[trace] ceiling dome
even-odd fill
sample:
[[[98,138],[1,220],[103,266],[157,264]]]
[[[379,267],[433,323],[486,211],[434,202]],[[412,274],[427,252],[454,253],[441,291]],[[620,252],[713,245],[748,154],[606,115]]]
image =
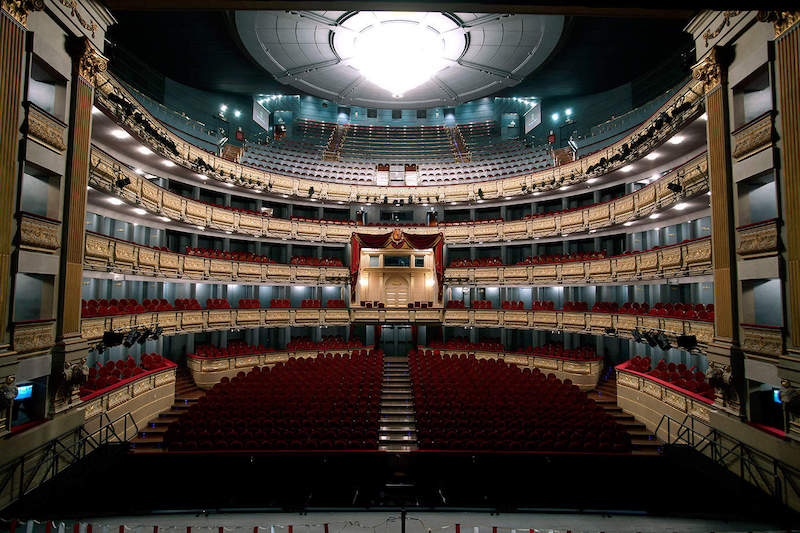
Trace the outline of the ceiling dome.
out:
[[[346,105],[386,108],[423,108],[460,104],[518,84],[546,60],[556,46],[564,28],[564,17],[558,16],[466,13],[365,11],[237,11],[235,19],[238,33],[246,49],[256,62],[281,82],[308,93]]]

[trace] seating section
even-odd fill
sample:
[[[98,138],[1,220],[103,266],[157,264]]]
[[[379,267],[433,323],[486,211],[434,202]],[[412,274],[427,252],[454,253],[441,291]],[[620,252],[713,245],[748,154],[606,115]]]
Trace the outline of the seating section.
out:
[[[174,423],[170,426],[164,438],[169,450],[377,450],[383,356],[380,350],[372,350],[367,354],[334,356],[328,355],[311,358],[291,358],[284,364],[279,362],[272,367],[256,367],[246,374],[241,372],[231,380],[224,378]]]
[[[538,357],[550,357],[562,359],[568,359],[584,361],[591,361],[603,359],[597,355],[594,347],[590,346],[584,346],[576,348],[565,349],[562,343],[549,343],[544,345],[535,347],[529,346],[516,349],[515,353],[531,355]]]
[[[86,318],[141,313],[148,312],[169,311],[173,310],[173,306],[169,304],[166,299],[144,299],[140,305],[136,299],[130,298],[125,298],[119,299],[114,298],[110,299],[92,299],[88,300],[82,299],[81,304],[81,317]]]
[[[446,302],[445,308],[448,309],[465,309],[465,304],[463,300],[450,300]]]
[[[454,144],[447,127],[440,125],[407,126],[399,127],[350,124],[340,150],[341,158],[345,160],[368,160],[380,162],[395,162],[438,160],[454,160]]]
[[[537,369],[520,369],[501,360],[477,359],[473,356],[428,356],[414,349],[409,355],[409,364],[414,394],[419,448],[424,450],[539,451],[554,452],[626,452],[630,450],[630,437],[611,417],[568,380],[562,382],[553,374],[545,375]]]
[[[501,309],[508,310],[525,310],[524,303],[521,301],[509,301],[503,300],[501,303]]]
[[[261,307],[259,299],[240,299],[238,303],[238,309],[257,309]]]
[[[470,305],[472,309],[492,309],[493,305],[490,300],[472,300]]]
[[[132,378],[147,371],[156,370],[167,365],[167,360],[160,355],[155,353],[150,354],[144,353],[140,359],[142,364],[137,364],[130,354],[127,359],[122,359],[115,361],[107,361],[104,365],[97,362],[95,367],[90,367],[88,378],[80,387],[80,396],[83,397],[103,389],[117,385],[124,380]]]
[[[246,355],[259,354],[274,351],[272,348],[267,348],[262,345],[250,345],[241,340],[230,340],[224,348],[215,346],[210,344],[202,344],[196,345],[194,353],[187,355],[191,356],[211,358],[219,358]]]
[[[560,263],[578,261],[586,261],[598,259],[602,259],[607,257],[605,249],[600,251],[590,252],[578,252],[567,254],[551,254],[533,257],[528,257],[516,263],[516,265],[534,265],[541,264]]]
[[[317,299],[303,299],[301,302],[301,308],[321,308],[322,306],[321,300]]]
[[[343,266],[342,260],[337,258],[323,258],[299,256],[293,256],[290,261],[290,264],[295,265],[322,266],[328,266],[339,267]]]
[[[433,306],[433,302],[431,301],[424,302],[420,301],[415,301],[413,302],[409,302],[406,306],[410,309],[423,309],[432,308]]]
[[[649,375],[657,379],[668,382],[677,387],[693,393],[699,394],[709,399],[714,399],[715,390],[707,381],[704,373],[694,368],[689,368],[683,363],[676,364],[672,362],[667,362],[663,359],[658,362],[655,367],[651,369],[651,360],[649,357],[636,355],[631,360],[627,368],[631,370]]]
[[[215,259],[222,259],[243,262],[266,263],[277,263],[274,260],[266,256],[260,255],[250,252],[224,251],[216,249],[194,248],[187,246],[184,252],[189,255]]]
[[[320,341],[314,341],[307,337],[295,337],[291,339],[287,345],[287,350],[326,350],[356,348],[364,348],[362,342],[359,338],[354,337],[347,341],[341,336],[323,336]]]
[[[346,308],[347,306],[345,300],[341,299],[329,299],[326,303],[326,307],[331,308]]]
[[[467,258],[463,259],[455,259],[450,262],[449,267],[478,267],[499,266],[503,266],[502,260],[498,257],[491,257],[489,258],[481,258],[471,259]]]
[[[210,298],[206,300],[206,309],[231,309],[231,305],[226,299],[218,298]]]
[[[182,298],[175,300],[175,310],[202,310],[203,308],[195,298]]]
[[[589,310],[588,304],[585,302],[579,302],[565,301],[562,306],[562,310],[566,312],[585,312]]]
[[[433,341],[429,343],[428,348],[456,350],[481,351],[504,351],[505,349],[503,344],[498,342],[480,341],[482,342],[472,342],[463,337],[453,337],[444,342],[438,341]],[[436,349],[436,356],[440,355]]]
[[[272,308],[292,308],[290,299],[271,299],[269,307]]]
[[[714,321],[714,304],[668,303],[657,302],[651,309],[649,303],[626,302],[615,312],[622,314],[646,315],[659,316],[670,318],[678,318],[690,320],[709,321]]]

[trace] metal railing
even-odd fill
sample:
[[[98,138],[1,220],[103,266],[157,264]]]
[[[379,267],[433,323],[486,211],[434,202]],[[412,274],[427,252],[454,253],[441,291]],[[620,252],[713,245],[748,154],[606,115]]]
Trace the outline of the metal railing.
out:
[[[130,428],[135,436],[140,431],[131,413],[127,412],[112,421],[106,412],[100,415],[100,427],[90,432],[82,426],[62,434],[0,467],[0,509],[4,508],[31,492],[78,462],[103,445],[125,443]],[[120,430],[116,427],[121,425]]]
[[[664,414],[653,433],[658,437],[661,430],[666,431],[665,444],[690,447],[783,503],[795,508],[800,504],[800,470],[785,463],[741,441],[734,437],[688,415],[681,421]]]

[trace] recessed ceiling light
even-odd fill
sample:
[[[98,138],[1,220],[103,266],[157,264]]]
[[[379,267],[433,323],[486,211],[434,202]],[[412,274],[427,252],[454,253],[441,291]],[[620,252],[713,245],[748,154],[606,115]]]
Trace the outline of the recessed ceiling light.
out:
[[[660,214],[658,213],[652,213],[649,217],[649,219],[658,219],[660,216]]]
[[[159,216],[158,219],[165,222],[171,222],[171,219],[168,217],[163,216]]]
[[[117,198],[112,197],[107,199],[107,201],[113,205],[118,205],[116,206],[123,204],[123,201]]]
[[[704,112],[700,117],[701,120],[707,121],[708,119],[707,113]]]
[[[315,198],[311,198],[312,203],[313,202],[317,202],[318,200]]]
[[[624,223],[623,222],[623,226],[628,227],[634,224],[634,222],[633,221],[629,221]]]
[[[427,203],[423,203],[422,206],[424,207],[428,207],[429,204]],[[367,205],[369,205],[368,203]]]
[[[234,184],[227,182],[226,181],[225,185],[230,188],[233,188],[234,186]]]
[[[342,201],[337,201],[337,204],[341,205],[345,203]]]
[[[632,165],[628,165],[626,166],[621,168],[620,170],[623,172],[629,172],[633,170],[633,166]]]
[[[683,210],[689,207],[689,204],[687,203],[680,203],[674,206],[675,211],[676,210]]]
[[[147,214],[147,211],[141,208],[134,208],[132,211],[136,214],[140,215],[144,215]]]
[[[134,172],[139,175],[143,175],[144,173],[144,171],[138,168],[134,169]]]
[[[535,192],[534,191],[533,196],[537,196],[541,195],[541,192],[537,192],[539,191]]]
[[[110,132],[112,136],[118,139],[126,139],[130,137],[130,135],[124,130],[117,128],[118,129],[114,129]]]
[[[454,201],[453,202],[452,200],[451,205],[457,205],[458,202]]]
[[[658,158],[660,155],[660,154],[656,152],[652,152],[654,153],[651,153],[646,156],[646,159],[650,160],[654,160]]]
[[[141,154],[145,155],[149,155],[153,153],[150,149],[144,146],[139,146],[138,148],[137,146],[137,151]]]
[[[196,228],[202,231],[206,230],[205,229],[205,227],[203,226],[197,225]]]
[[[560,187],[559,190],[564,191],[569,189],[569,186],[565,186],[567,185]]]
[[[175,165],[176,164],[169,160],[166,160],[166,159],[162,161],[162,164],[167,167],[174,167]]]
[[[586,180],[586,183],[590,184],[594,183],[598,181],[598,178],[591,178]]]
[[[198,173],[198,174],[195,175],[202,180],[206,180],[209,178],[206,175]]]
[[[512,200],[513,198],[509,196],[508,196],[503,199],[507,200]]]
[[[476,203],[480,203],[479,204],[484,202],[484,200],[482,199],[478,199]]]
[[[92,109],[91,113],[94,115],[99,114],[101,112],[97,107],[93,106]]]
[[[227,231],[227,229],[224,233],[229,235],[233,233],[231,231]]]
[[[590,229],[588,233],[594,233],[598,230],[594,229]]]
[[[711,196],[712,195],[711,191],[709,191],[705,194],[708,196]]]
[[[369,202],[364,205],[368,206],[370,206],[373,204]]]
[[[661,177],[660,173],[654,173],[650,178],[650,180],[651,182],[656,180],[660,178]]]
[[[672,137],[671,137],[668,142],[675,145],[682,143],[685,139],[685,137],[681,135],[676,135]]]
[[[283,193],[282,198],[288,198],[288,195],[284,194]]]
[[[264,191],[261,189],[254,189],[253,191],[257,193],[260,193]]]

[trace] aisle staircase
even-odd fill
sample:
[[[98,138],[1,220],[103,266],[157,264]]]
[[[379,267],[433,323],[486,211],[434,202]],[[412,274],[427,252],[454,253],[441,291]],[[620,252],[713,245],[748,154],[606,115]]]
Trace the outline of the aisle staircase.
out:
[[[384,356],[384,365],[379,425],[379,449],[385,451],[394,451],[405,452],[417,449],[413,396],[407,355],[403,356]]]
[[[623,411],[617,404],[617,386],[615,377],[612,372],[609,378],[601,381],[595,390],[588,393],[588,397],[605,409],[615,420],[618,424],[624,428],[631,438],[633,455],[645,455],[652,456],[661,454],[664,443],[647,430],[644,424],[640,423],[631,415]]]
[[[221,157],[226,160],[239,163],[243,150],[241,146],[232,145],[231,143],[226,143],[223,147]]]
[[[451,126],[447,128],[453,144],[452,145],[453,156],[456,162],[462,163],[471,161],[472,155],[464,139],[460,129],[456,126]]]
[[[338,124],[330,136],[327,146],[323,151],[323,160],[328,161],[338,161],[340,158],[340,152],[345,140],[349,128],[349,124]]]
[[[187,368],[179,366],[176,378],[175,389],[175,399],[172,407],[147,424],[131,442],[131,453],[141,454],[152,453],[160,453],[165,451],[164,442],[164,436],[170,424],[177,421],[181,415],[185,413],[189,407],[205,395],[205,391],[196,386]]]

